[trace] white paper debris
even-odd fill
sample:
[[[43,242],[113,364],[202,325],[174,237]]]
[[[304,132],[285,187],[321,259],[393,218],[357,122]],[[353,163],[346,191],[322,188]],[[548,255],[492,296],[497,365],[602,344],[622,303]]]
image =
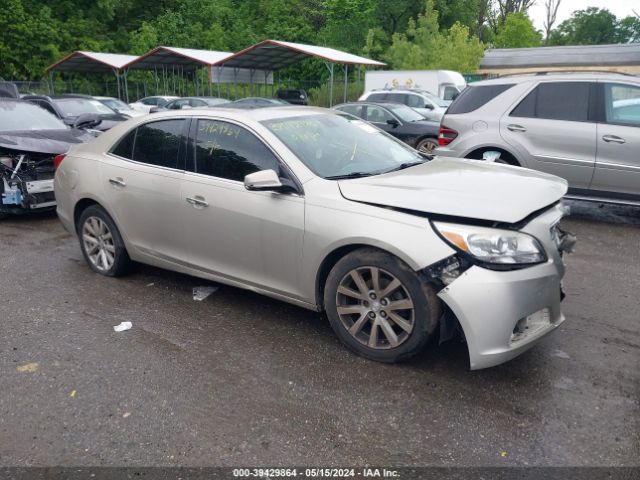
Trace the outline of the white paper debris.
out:
[[[219,289],[218,285],[213,287],[193,287],[193,300],[198,301],[202,301]]]
[[[128,321],[123,321],[125,322],[121,322],[120,324],[113,327],[115,332],[120,332],[131,329],[132,327],[132,323]]]

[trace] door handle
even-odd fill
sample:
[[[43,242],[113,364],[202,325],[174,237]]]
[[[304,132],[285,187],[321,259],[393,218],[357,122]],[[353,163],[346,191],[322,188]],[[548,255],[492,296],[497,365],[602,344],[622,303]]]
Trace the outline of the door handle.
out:
[[[208,206],[208,202],[202,197],[196,196],[194,197],[186,197],[186,201],[190,204],[197,208],[209,207]]]
[[[627,142],[622,138],[615,135],[605,135],[601,138],[606,142],[611,143],[623,144]]]
[[[116,178],[111,178],[109,179],[109,183],[115,186],[124,187],[126,187],[126,183],[122,178],[118,177]]]
[[[507,124],[507,129],[514,132],[526,132],[526,128],[520,125],[512,124],[508,125]]]

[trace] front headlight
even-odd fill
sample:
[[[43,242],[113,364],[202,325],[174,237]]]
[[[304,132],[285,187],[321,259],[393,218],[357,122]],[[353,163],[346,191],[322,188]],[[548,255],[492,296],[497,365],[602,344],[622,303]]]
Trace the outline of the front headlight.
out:
[[[521,232],[515,231],[441,222],[433,222],[433,226],[447,242],[459,250],[467,253],[479,261],[490,264],[508,265],[543,263],[547,258],[539,242],[532,236]]]

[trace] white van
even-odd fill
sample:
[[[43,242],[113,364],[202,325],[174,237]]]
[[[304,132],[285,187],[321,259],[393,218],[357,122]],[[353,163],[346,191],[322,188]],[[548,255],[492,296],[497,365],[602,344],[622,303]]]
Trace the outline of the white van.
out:
[[[367,71],[365,75],[365,92],[369,92],[377,89],[389,89],[400,88],[426,90],[446,101],[450,103],[466,86],[466,82],[463,76],[459,72],[444,70],[397,70],[393,71]]]

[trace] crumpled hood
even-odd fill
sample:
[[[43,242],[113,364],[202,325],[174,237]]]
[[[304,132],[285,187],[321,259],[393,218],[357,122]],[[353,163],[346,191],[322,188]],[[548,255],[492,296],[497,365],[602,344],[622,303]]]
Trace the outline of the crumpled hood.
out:
[[[339,187],[343,196],[350,200],[435,214],[510,223],[516,223],[532,213],[557,201],[567,193],[567,181],[558,177],[527,169],[480,161],[453,159],[436,159],[429,162],[392,173],[357,179],[339,180]]]
[[[83,130],[75,129],[65,129],[63,130],[40,130],[30,131],[0,132],[0,148],[4,148],[24,152],[33,152],[51,154],[62,154],[67,152],[72,144],[85,143],[95,137],[91,134]]]

